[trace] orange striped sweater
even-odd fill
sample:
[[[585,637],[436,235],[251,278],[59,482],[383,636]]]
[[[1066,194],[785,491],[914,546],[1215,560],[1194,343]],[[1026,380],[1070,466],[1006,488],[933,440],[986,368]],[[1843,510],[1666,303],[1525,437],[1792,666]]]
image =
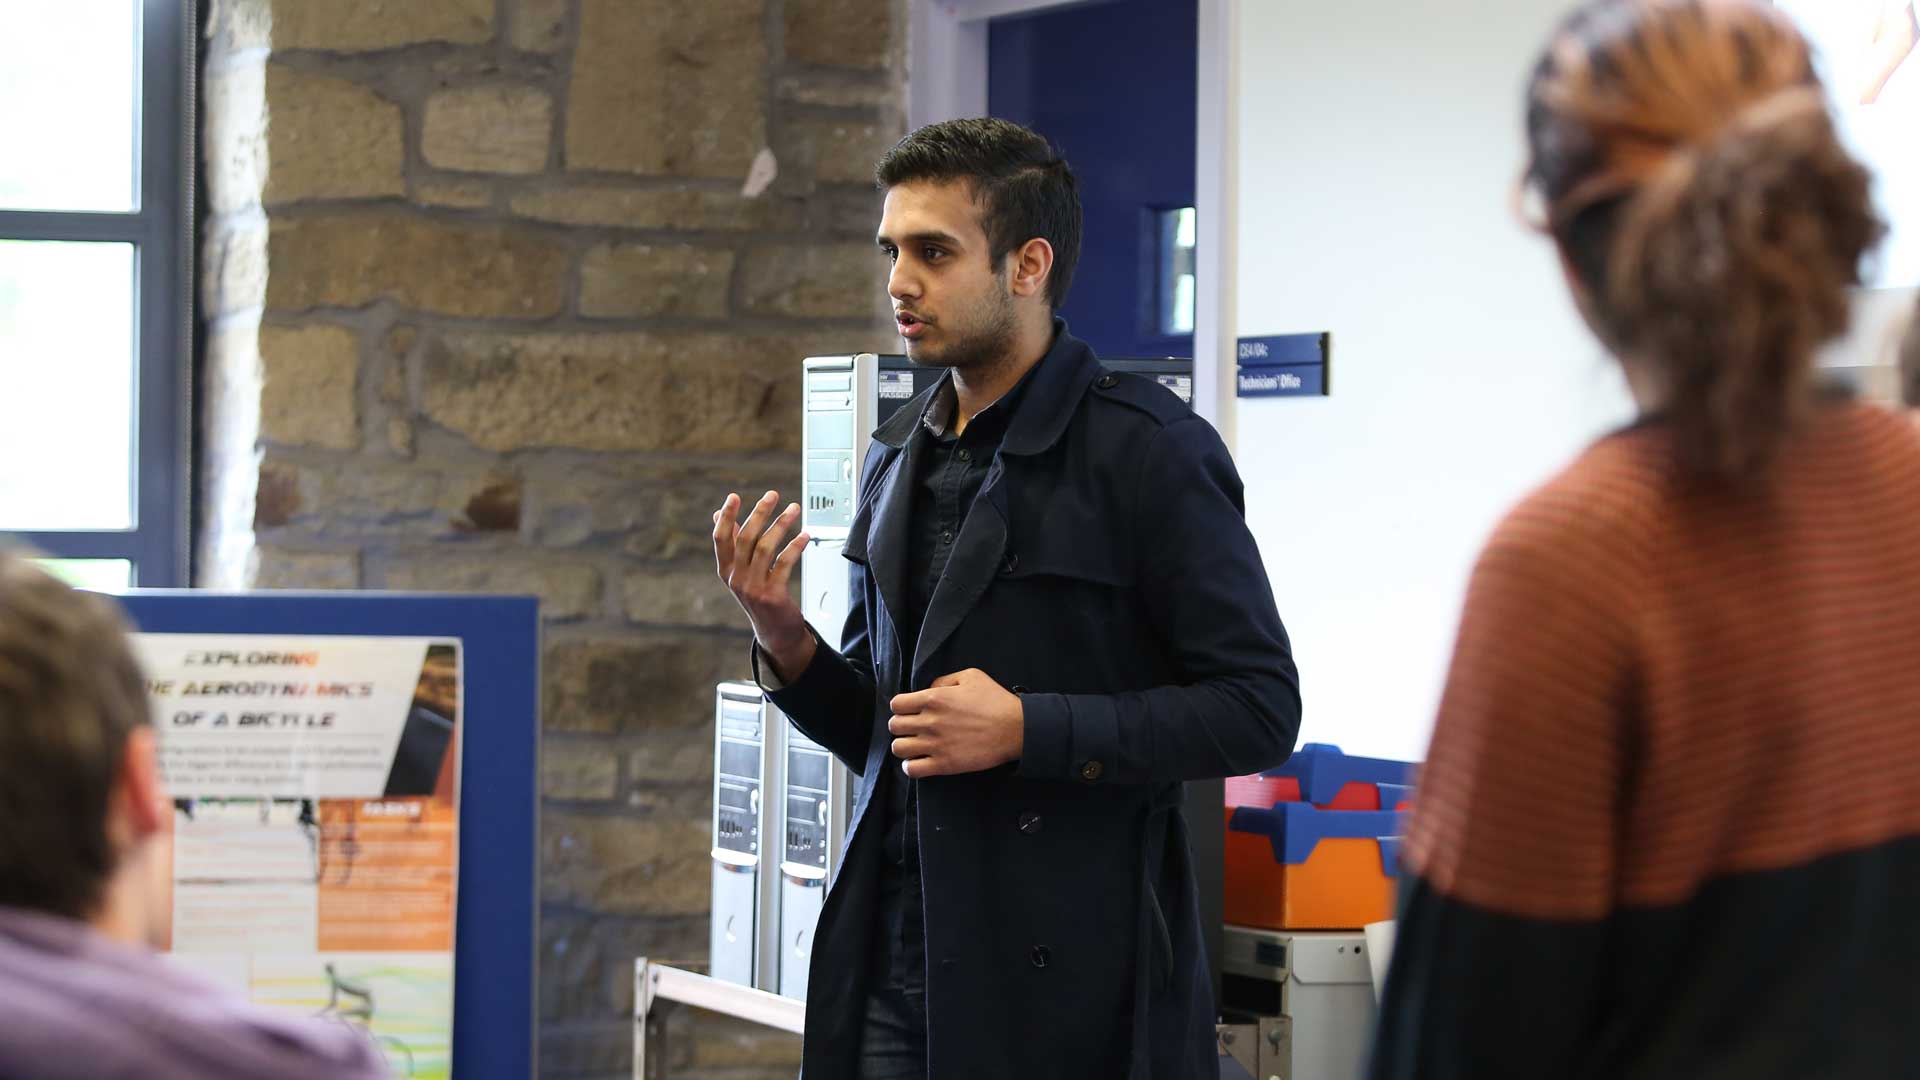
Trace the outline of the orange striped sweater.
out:
[[[1920,434],[1904,419],[1868,405],[1827,404],[1793,437],[1769,482],[1745,493],[1711,492],[1679,482],[1666,432],[1655,422],[1604,439],[1511,513],[1484,550],[1473,578],[1406,848],[1411,877],[1373,1069],[1373,1077],[1828,1077],[1920,1075],[1920,746]]]

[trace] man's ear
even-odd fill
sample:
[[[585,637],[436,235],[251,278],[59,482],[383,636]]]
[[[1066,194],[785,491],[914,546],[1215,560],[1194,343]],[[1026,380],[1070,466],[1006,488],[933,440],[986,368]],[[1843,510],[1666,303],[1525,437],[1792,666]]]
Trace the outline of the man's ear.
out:
[[[1035,237],[1008,254],[1009,290],[1018,297],[1045,296],[1050,282],[1054,259],[1054,253],[1050,243],[1044,239]]]
[[[139,842],[156,833],[166,831],[171,823],[172,805],[160,777],[157,734],[150,725],[139,725],[128,735],[120,763],[116,795],[124,810],[132,840]]]

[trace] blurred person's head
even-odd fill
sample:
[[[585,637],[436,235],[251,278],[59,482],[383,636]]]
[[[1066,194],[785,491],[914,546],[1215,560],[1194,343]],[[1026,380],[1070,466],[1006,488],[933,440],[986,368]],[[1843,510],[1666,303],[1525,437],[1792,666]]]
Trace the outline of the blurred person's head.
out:
[[[157,744],[142,673],[118,609],[107,599],[68,587],[23,558],[0,551],[0,905],[86,921],[120,940],[157,945],[165,941],[170,921],[169,842],[172,808],[159,779]]]
[[[965,370],[996,362],[1024,335],[1050,334],[1052,315],[1065,301],[1081,246],[1082,212],[1074,173],[1043,137],[1019,125],[999,119],[963,119],[933,124],[912,132],[881,159],[875,173],[886,198],[877,240],[893,262],[888,289],[909,357],[919,363]]]
[[[1841,146],[1806,41],[1786,15],[1758,0],[1594,0],[1564,20],[1539,60],[1527,92],[1526,122],[1531,158],[1525,180],[1545,206],[1544,228],[1555,239],[1586,321],[1620,360],[1642,410],[1663,415],[1673,428],[1680,463],[1694,477],[1739,480],[1763,474],[1798,417],[1815,398],[1812,370],[1816,349],[1845,330],[1864,258],[1885,232],[1871,202],[1869,173]]]

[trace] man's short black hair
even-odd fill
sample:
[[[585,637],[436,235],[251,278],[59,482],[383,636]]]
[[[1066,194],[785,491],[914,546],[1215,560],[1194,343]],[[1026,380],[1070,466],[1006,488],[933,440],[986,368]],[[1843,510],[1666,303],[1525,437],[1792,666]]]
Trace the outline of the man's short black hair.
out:
[[[912,181],[968,181],[982,210],[982,222],[992,264],[996,269],[1009,253],[1033,238],[1045,239],[1053,248],[1054,260],[1048,286],[1049,305],[1057,311],[1066,299],[1080,250],[1083,218],[1075,174],[1044,137],[1023,126],[998,118],[947,120],[911,132],[882,158],[876,168],[876,180],[883,190]]]

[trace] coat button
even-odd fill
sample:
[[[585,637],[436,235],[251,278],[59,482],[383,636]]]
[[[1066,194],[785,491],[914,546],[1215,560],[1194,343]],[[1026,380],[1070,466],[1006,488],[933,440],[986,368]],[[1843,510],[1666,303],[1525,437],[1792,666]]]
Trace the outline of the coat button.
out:
[[[1010,688],[1010,692],[1016,695],[1024,695],[1030,692],[1028,688],[1022,685],[1016,684]]]
[[[1002,563],[1001,570],[1001,574],[1012,574],[1017,570],[1019,563],[1019,558],[1017,552],[1008,552],[1005,556]]]
[[[1020,814],[1018,820],[1018,828],[1022,833],[1030,835],[1039,833],[1042,829],[1043,823],[1041,815],[1035,812],[1028,811]]]
[[[942,531],[940,538],[942,544],[952,544],[954,537],[952,530]]]
[[[961,448],[957,453],[958,459],[964,463],[968,463],[973,459],[969,449]]]
[[[1107,374],[1100,377],[1097,381],[1096,385],[1102,390],[1111,389],[1117,385],[1117,378],[1111,374]]]
[[[1050,952],[1045,946],[1034,946],[1030,955],[1032,965],[1036,968],[1046,968],[1050,961]]]
[[[1081,777],[1087,781],[1098,781],[1104,770],[1102,763],[1096,760],[1092,760],[1083,764],[1080,771]]]

